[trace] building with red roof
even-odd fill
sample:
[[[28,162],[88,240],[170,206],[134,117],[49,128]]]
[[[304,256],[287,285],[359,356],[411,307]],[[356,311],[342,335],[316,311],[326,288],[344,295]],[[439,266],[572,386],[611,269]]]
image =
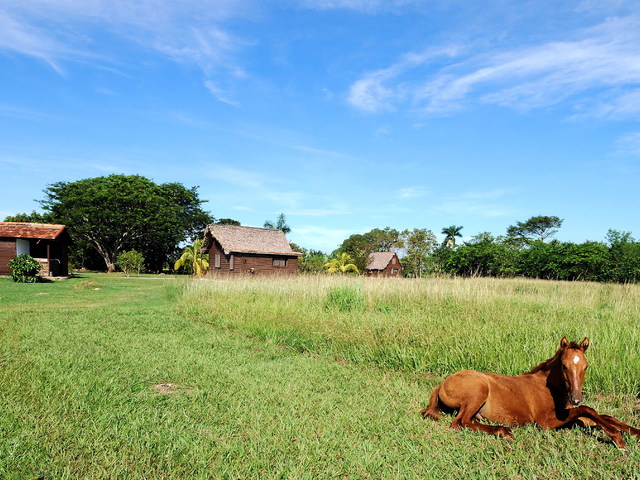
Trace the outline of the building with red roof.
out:
[[[0,222],[0,275],[7,275],[11,273],[8,264],[12,259],[21,254],[27,254],[39,261],[43,266],[40,276],[53,277],[68,276],[68,248],[71,240],[65,225],[18,222]]]

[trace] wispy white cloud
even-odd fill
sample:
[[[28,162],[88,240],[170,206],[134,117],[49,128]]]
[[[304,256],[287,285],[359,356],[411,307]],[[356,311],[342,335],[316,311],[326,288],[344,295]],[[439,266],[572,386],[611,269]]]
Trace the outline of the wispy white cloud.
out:
[[[431,48],[419,53],[408,52],[396,63],[389,67],[368,73],[351,85],[347,99],[350,104],[361,110],[372,112],[394,110],[397,104],[407,99],[411,94],[411,86],[405,83],[405,77],[416,70],[422,68],[443,57],[454,57],[460,53],[459,46],[447,46],[443,48]]]
[[[459,196],[459,198],[466,199],[478,200],[495,199],[502,198],[509,195],[516,193],[519,189],[515,188],[503,188],[487,191],[473,191],[464,193]]]
[[[397,194],[399,198],[404,199],[414,199],[423,197],[429,194],[431,192],[424,187],[418,186],[414,186],[410,187],[404,187],[398,190]]]
[[[404,106],[429,114],[446,114],[476,104],[493,104],[521,110],[550,106],[573,98],[575,105],[593,115],[631,114],[640,112],[640,16],[630,16],[623,18],[611,18],[597,26],[581,30],[568,39],[547,42],[532,46],[489,50],[482,52],[454,48],[433,50],[419,55],[406,55],[387,68],[367,73],[352,84],[348,98],[349,103],[362,111],[375,112],[395,109]],[[585,92],[590,94],[588,99],[579,99]],[[442,64],[445,52],[449,61]],[[434,52],[439,54],[436,65]]]
[[[294,210],[286,213],[290,214],[288,215],[297,216],[322,217],[338,215],[345,215],[353,213],[348,210],[340,208],[330,208],[328,209],[306,209]]]
[[[303,145],[296,145],[280,144],[282,146],[303,152],[308,153],[325,156],[337,157],[341,158],[347,156],[339,152],[322,149],[307,146]]]
[[[59,120],[61,118],[56,116],[32,110],[28,110],[23,108],[15,107],[10,105],[6,105],[0,104],[0,115],[8,117],[17,119],[40,120],[50,120],[55,119]]]
[[[617,153],[625,155],[640,155],[640,132],[634,132],[621,136],[616,142],[616,149]]]
[[[296,5],[311,9],[324,10],[351,10],[363,13],[373,14],[383,12],[393,11],[412,6],[418,6],[424,3],[422,0],[297,0]]]
[[[167,57],[173,61],[195,66],[201,69],[205,77],[205,85],[215,98],[229,104],[236,104],[214,79],[220,76],[242,79],[246,74],[236,60],[235,53],[251,43],[229,33],[222,22],[235,15],[250,15],[251,8],[260,9],[254,0],[235,1],[229,0],[176,1],[149,0],[134,2],[123,0],[23,0],[0,6],[0,51],[8,51],[41,59],[61,75],[65,75],[65,62],[91,60],[97,65],[125,62],[122,58],[110,58],[111,52],[101,50],[100,34],[114,35],[125,41]]]
[[[240,103],[232,99],[229,93],[219,86],[214,82],[210,80],[205,80],[204,84],[208,91],[219,101],[235,107],[240,107]]]
[[[65,73],[63,69],[59,64],[61,59],[82,53],[77,50],[70,48],[53,37],[45,31],[35,26],[26,24],[22,22],[16,17],[4,11],[0,10],[0,50],[10,51],[37,58],[45,62],[58,73],[64,77]]]

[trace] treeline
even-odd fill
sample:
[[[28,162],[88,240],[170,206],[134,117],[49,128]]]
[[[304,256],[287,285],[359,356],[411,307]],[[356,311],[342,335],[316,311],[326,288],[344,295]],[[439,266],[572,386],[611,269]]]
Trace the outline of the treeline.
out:
[[[628,232],[609,230],[606,243],[590,241],[582,243],[565,242],[554,240],[547,242],[536,240],[521,246],[515,245],[507,239],[494,237],[488,233],[482,233],[462,245],[453,248],[442,246],[434,250],[431,256],[430,268],[417,274],[444,274],[469,277],[479,276],[508,277],[516,276],[532,278],[556,280],[634,283],[640,281],[640,242],[635,241]]]
[[[408,277],[443,275],[470,277],[524,277],[541,279],[635,283],[640,281],[640,244],[629,233],[610,229],[604,242],[588,241],[581,243],[565,242],[551,239],[562,225],[563,220],[553,216],[537,216],[508,227],[506,235],[497,237],[487,232],[481,233],[462,243],[458,243],[463,227],[454,225],[441,229],[445,239],[440,243],[433,232],[427,229],[418,229],[399,231],[388,227],[350,236],[330,256],[318,251],[307,251],[299,264],[303,272],[321,272],[329,258],[344,258],[345,253],[361,273],[366,271],[369,253],[381,251],[394,251],[400,256],[403,266],[403,274]]]

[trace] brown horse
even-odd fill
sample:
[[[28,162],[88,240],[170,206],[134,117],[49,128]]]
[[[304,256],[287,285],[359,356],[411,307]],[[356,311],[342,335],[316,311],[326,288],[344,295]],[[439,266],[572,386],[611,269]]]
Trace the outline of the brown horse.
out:
[[[618,448],[625,449],[625,443],[620,432],[626,432],[640,437],[640,431],[608,415],[600,415],[592,408],[580,405],[582,398],[582,388],[588,364],[584,354],[590,344],[587,337],[579,345],[563,337],[558,350],[554,356],[535,367],[530,372],[515,376],[510,376],[466,370],[455,373],[445,379],[431,394],[429,406],[420,412],[424,418],[439,419],[441,409],[458,411],[451,428],[464,427],[506,438],[514,438],[510,427],[480,423],[484,419],[492,422],[515,426],[536,424],[543,428],[551,429],[578,424],[585,426],[597,426],[607,433]]]

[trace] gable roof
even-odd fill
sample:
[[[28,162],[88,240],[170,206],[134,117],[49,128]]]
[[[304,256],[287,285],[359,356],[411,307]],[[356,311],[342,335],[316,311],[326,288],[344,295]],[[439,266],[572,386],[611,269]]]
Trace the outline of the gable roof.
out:
[[[396,254],[392,252],[374,252],[369,255],[367,265],[367,270],[384,270],[388,266],[392,259]]]
[[[66,233],[66,225],[19,222],[0,222],[0,237],[41,239],[54,240],[58,238],[61,234]]]
[[[200,252],[208,252],[212,245],[214,239],[220,244],[225,254],[237,253],[274,254],[292,256],[301,256],[302,253],[293,251],[284,233],[280,230],[241,226],[221,225],[208,225],[205,230],[205,238]]]

